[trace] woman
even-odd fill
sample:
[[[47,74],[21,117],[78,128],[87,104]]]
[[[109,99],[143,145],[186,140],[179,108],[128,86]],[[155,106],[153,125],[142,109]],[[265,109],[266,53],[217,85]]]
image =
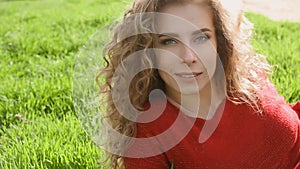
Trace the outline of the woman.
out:
[[[131,8],[125,15],[123,23],[116,27],[113,39],[104,52],[107,63],[106,67],[99,76],[105,75],[106,82],[101,85],[101,93],[108,93],[108,113],[104,119],[114,130],[125,136],[126,140],[109,134],[107,138],[107,160],[111,168],[181,168],[191,169],[196,168],[300,168],[299,113],[299,103],[292,106],[287,105],[267,78],[267,74],[270,68],[263,56],[255,54],[249,42],[251,35],[251,23],[245,18],[240,10],[230,9],[230,5],[221,0],[136,0]]]

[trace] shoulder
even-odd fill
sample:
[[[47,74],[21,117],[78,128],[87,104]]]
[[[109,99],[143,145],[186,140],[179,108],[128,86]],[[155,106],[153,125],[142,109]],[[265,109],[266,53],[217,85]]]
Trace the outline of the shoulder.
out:
[[[288,145],[292,145],[296,141],[300,134],[298,133],[300,121],[298,115],[278,92],[274,85],[268,79],[266,82],[257,93],[258,93],[258,102],[261,108],[261,112],[256,110],[246,103],[240,104],[236,104],[230,101],[226,101],[226,106],[223,113],[221,122],[221,126],[227,126],[227,128],[233,128],[237,131],[242,132],[251,133],[255,135],[257,139],[265,140],[270,143],[279,142]]]
[[[292,108],[289,104],[287,104],[284,97],[279,94],[274,84],[273,84],[269,81],[268,80],[259,92],[259,102],[263,110],[262,115],[275,120],[275,121],[279,121],[282,123],[295,123],[299,125],[299,119],[297,114]]]
[[[262,108],[261,121],[262,126],[263,124],[265,130],[264,133],[272,138],[276,141],[289,146],[293,146],[299,136],[299,133],[298,133],[300,121],[296,111],[294,111],[290,105],[286,103],[284,97],[279,94],[274,84],[273,84],[268,80],[259,92],[259,102]]]

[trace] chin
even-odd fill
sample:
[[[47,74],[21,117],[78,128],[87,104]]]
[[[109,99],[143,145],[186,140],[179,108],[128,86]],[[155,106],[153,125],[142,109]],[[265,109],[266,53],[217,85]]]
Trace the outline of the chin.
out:
[[[181,88],[180,93],[183,95],[198,95],[206,90],[209,90],[204,86],[206,85],[201,85],[200,87],[200,85],[197,87],[191,87]]]

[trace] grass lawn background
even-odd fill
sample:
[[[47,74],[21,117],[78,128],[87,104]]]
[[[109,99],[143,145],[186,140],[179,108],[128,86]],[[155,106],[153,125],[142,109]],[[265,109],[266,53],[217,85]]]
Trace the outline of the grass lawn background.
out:
[[[86,44],[92,35],[103,26],[120,17],[127,1],[111,0],[68,0],[18,1],[0,1],[0,113],[0,168],[8,169],[45,168],[97,168],[97,161],[101,156],[101,152],[82,128],[72,103],[72,78],[75,62],[75,57],[81,47]],[[253,44],[257,51],[267,56],[270,63],[275,66],[273,75],[269,76],[285,99],[290,103],[300,100],[300,23],[274,22],[260,15],[247,13],[247,17],[255,24],[255,30]]]

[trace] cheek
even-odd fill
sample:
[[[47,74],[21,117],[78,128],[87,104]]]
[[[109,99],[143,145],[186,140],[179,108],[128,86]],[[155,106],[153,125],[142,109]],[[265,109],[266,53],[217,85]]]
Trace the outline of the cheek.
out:
[[[169,72],[172,68],[173,66],[174,68],[174,64],[179,63],[179,59],[173,52],[160,50],[155,53],[156,55],[155,59],[156,61],[156,65],[158,69],[161,69],[167,72]]]
[[[156,62],[157,68],[162,68],[166,67],[167,60],[166,57],[164,57],[160,55],[156,55]]]
[[[215,46],[210,43],[211,44],[204,45],[200,48],[197,49],[198,56],[200,61],[201,62],[203,67],[206,69],[209,74],[213,74],[216,67],[217,57],[218,55]]]
[[[167,83],[173,79],[170,74],[172,73],[172,68],[167,60],[163,59],[158,59],[157,62],[157,67],[159,75],[165,83]]]
[[[158,70],[159,75],[165,83],[171,80],[170,75],[166,72],[170,72],[171,66],[170,68],[168,56],[164,55],[166,54],[158,53],[156,53],[156,57],[155,59],[156,63],[156,67]]]
[[[211,54],[208,58],[206,58],[204,62],[205,62],[206,65],[205,66],[208,73],[210,77],[212,77],[216,69],[217,61],[217,53],[215,53]]]
[[[171,87],[173,89],[178,90],[178,88],[179,88],[177,83],[176,81],[169,73],[162,70],[158,70],[158,72],[161,78],[164,82],[167,87]]]

